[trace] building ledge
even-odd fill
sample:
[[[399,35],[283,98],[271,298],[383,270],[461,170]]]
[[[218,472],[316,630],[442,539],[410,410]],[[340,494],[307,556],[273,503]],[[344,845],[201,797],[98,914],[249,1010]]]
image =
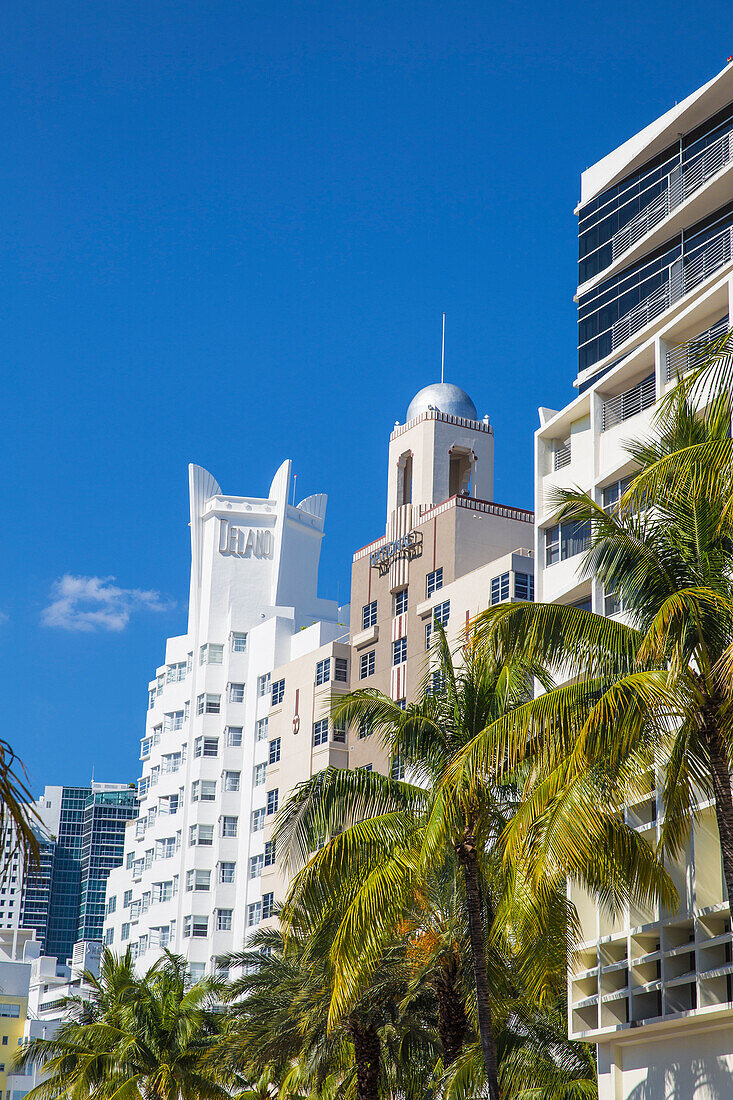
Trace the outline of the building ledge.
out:
[[[356,649],[359,649],[376,642],[379,636],[379,628],[377,624],[354,635],[353,640],[353,644]]]

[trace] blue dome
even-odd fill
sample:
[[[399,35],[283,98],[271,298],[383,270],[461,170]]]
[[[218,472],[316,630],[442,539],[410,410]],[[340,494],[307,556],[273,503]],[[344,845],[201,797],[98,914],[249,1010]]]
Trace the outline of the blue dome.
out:
[[[478,421],[476,406],[466,392],[458,386],[448,383],[433,383],[420,390],[413,398],[407,410],[406,420],[408,421],[431,409],[435,409],[445,414]]]

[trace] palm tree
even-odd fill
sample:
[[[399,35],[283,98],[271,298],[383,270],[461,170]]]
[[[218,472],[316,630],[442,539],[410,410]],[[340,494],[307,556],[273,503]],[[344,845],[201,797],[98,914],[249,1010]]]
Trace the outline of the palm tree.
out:
[[[328,948],[334,931],[333,913],[310,914],[301,908],[296,919],[292,912],[287,938],[278,930],[262,931],[251,937],[247,950],[226,957],[227,966],[243,969],[243,974],[230,986],[230,1024],[218,1054],[225,1066],[253,1076],[267,1063],[273,1080],[279,1083],[279,1096],[288,1098],[305,1093],[323,1100],[352,1091],[357,1100],[375,1100],[384,1095],[399,1095],[409,1100],[420,1100],[431,1095],[425,1086],[435,1062],[435,1047],[425,1020],[416,1012],[401,1013],[399,1005],[405,986],[400,960],[394,953],[372,976],[369,987],[331,1029],[326,1026],[333,979],[333,969]]]
[[[39,850],[36,828],[41,819],[31,805],[33,798],[27,786],[25,768],[7,741],[0,739],[0,844],[2,851],[0,858],[0,882],[4,878],[16,854],[20,855],[28,869],[38,860]]]
[[[21,1071],[34,1064],[41,1066],[48,1077],[27,1094],[30,1100],[59,1100],[68,1096],[93,1097],[97,1100],[111,1100],[112,1096],[130,1100],[222,1100],[231,1095],[214,1065],[206,1060],[221,1033],[222,1017],[214,1008],[214,998],[220,987],[212,978],[190,984],[184,958],[167,953],[139,978],[135,976],[130,951],[118,958],[105,947],[99,978],[85,972],[84,981],[92,989],[89,999],[79,996],[67,997],[64,1021],[52,1039],[33,1039],[16,1055],[16,1065]]]
[[[454,774],[454,761],[490,724],[531,700],[533,674],[546,679],[541,667],[514,656],[509,662],[497,661],[494,649],[473,639],[460,650],[460,663],[455,662],[442,629],[436,624],[435,661],[418,702],[404,709],[377,691],[360,690],[333,702],[334,720],[368,724],[405,764],[414,782],[406,783],[363,771],[327,770],[298,788],[279,815],[277,834],[284,857],[291,865],[306,864],[296,878],[284,914],[287,923],[291,906],[335,904],[345,881],[361,880],[332,941],[335,980],[329,1015],[336,1022],[357,995],[388,944],[414,915],[417,904],[451,868],[460,873],[461,910],[473,976],[474,1010],[491,1100],[499,1100],[499,1077],[492,1005],[506,1019],[517,971],[532,974],[538,996],[555,995],[564,982],[567,941],[571,918],[564,900],[564,881],[558,874],[542,895],[524,890],[525,915],[543,922],[549,936],[527,936],[532,920],[522,926],[507,897],[507,880],[497,858],[500,838],[516,809],[516,792],[508,782],[468,783]],[[624,858],[641,847],[638,836],[614,819],[608,823],[608,838],[617,860],[615,880],[621,881]],[[660,870],[649,851],[636,859],[649,880]],[[510,883],[520,897],[524,886],[518,873]],[[585,853],[588,860],[597,859],[597,852]],[[311,855],[328,836],[330,841]]]
[[[674,858],[682,847],[702,792],[713,796],[728,896],[733,897],[733,802],[730,777],[733,754],[733,457],[730,438],[731,404],[726,394],[713,398],[703,413],[692,407],[683,386],[665,404],[652,440],[627,446],[637,473],[616,506],[606,511],[580,489],[555,494],[560,517],[588,524],[591,543],[582,565],[583,575],[596,578],[624,611],[624,622],[576,608],[537,604],[490,609],[479,618],[478,629],[506,656],[518,651],[536,661],[554,660],[568,670],[570,682],[528,703],[509,725],[500,721],[487,728],[464,753],[458,770],[467,782],[492,769],[499,758],[509,769],[528,759],[542,778],[538,796],[526,805],[521,839],[538,847],[552,817],[552,836],[544,841],[543,857],[552,856],[559,836],[572,843],[580,832],[599,831],[599,816],[604,810],[621,812],[626,798],[648,792],[660,783],[665,814],[659,843]]]

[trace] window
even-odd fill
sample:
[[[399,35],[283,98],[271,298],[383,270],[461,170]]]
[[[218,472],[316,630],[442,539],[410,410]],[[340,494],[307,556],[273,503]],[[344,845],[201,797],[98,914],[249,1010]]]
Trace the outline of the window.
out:
[[[132,890],[125,890],[123,897],[123,908],[128,908],[132,901]]]
[[[432,620],[438,622],[445,627],[448,624],[450,616],[450,600],[446,600],[441,603],[434,606],[432,614]]]
[[[247,634],[239,632],[232,632],[231,637],[231,646],[232,652],[239,653],[246,652],[247,642]]]
[[[534,576],[531,574],[516,572],[514,582],[514,592],[515,598],[530,601],[534,601]]]
[[[214,825],[198,824],[200,825],[192,825],[189,830],[189,846],[213,846],[213,839]]]
[[[222,821],[222,837],[236,837],[238,832],[238,818],[235,816],[223,816]]]
[[[259,808],[252,811],[252,822],[251,831],[255,832],[264,829],[266,811],[265,808]]]
[[[396,704],[401,710],[405,711],[407,706],[407,702],[406,698],[401,698],[403,699],[396,700]]]
[[[313,723],[313,743],[316,747],[327,743],[328,739],[328,719],[323,719]]]
[[[591,595],[587,597],[582,599],[571,604],[570,606],[576,608],[580,609],[585,611],[592,612],[592,600]]]
[[[331,662],[330,658],[327,658],[316,663],[316,676],[315,681],[316,685],[320,685],[330,681],[330,676]]]
[[[274,912],[274,892],[268,892],[262,896],[262,919],[267,919],[273,916]]]
[[[106,946],[112,945],[114,938],[114,928],[107,928],[104,934],[104,942]],[[7,1038],[3,1036],[4,1040]]]
[[[405,613],[408,608],[408,589],[405,588],[394,594],[394,615],[395,617]]]
[[[348,678],[348,660],[345,658],[335,657],[335,672],[334,679],[338,682],[347,682]]]
[[[207,644],[200,647],[200,656],[199,665],[212,664],[223,664],[223,654],[224,646],[216,644]]]
[[[280,760],[281,744],[281,739],[278,737],[269,742],[268,764],[274,764]]]
[[[244,699],[245,687],[244,683],[229,683],[229,703],[243,703]]]
[[[227,747],[242,747],[242,739],[243,727],[235,727],[231,726],[227,728]]]
[[[203,916],[184,916],[183,934],[184,938],[194,937],[195,938],[206,938],[208,934],[208,918]]]
[[[216,797],[216,781],[202,780],[201,783],[201,801],[215,801]]]
[[[156,695],[156,691],[153,689],[149,689],[149,698],[148,709],[153,709],[155,703]]]
[[[238,771],[226,771],[224,779],[224,790],[230,792],[236,792],[240,790],[240,781],[241,773]]]
[[[285,689],[285,681],[283,678],[272,684],[272,706],[279,705],[283,701]]]
[[[178,682],[184,680],[186,675],[186,661],[168,665],[166,679],[167,683]]]
[[[107,913],[110,914],[114,913],[116,910],[116,897],[113,896],[108,899],[107,906]]]
[[[167,712],[164,716],[163,728],[166,733],[179,730],[183,727],[184,719],[184,710],[178,710],[180,711]]]
[[[426,694],[437,695],[442,693],[444,689],[444,678],[440,669],[432,672],[428,681],[426,692]]]
[[[630,487],[633,477],[627,476],[603,488],[602,493],[602,506],[605,511],[610,511],[627,491]]]
[[[270,840],[265,842],[264,861],[264,866],[269,867],[274,865],[276,861],[276,840]]]
[[[218,756],[218,737],[197,737],[194,742],[194,758],[207,757],[214,757]]]
[[[258,677],[257,682],[257,691],[258,697],[263,697],[269,694],[271,680],[270,673],[268,673]]]
[[[509,598],[509,589],[510,575],[508,571],[498,576],[491,579],[491,604],[494,605]]]
[[[208,892],[210,889],[210,883],[211,871],[197,869],[195,870],[189,870],[186,875],[186,891]]]
[[[233,909],[217,909],[217,931],[231,931],[232,925]]]
[[[375,625],[377,621],[377,601],[373,601],[370,603],[363,606],[362,613],[362,629],[367,629]]]
[[[443,584],[443,567],[439,567],[439,568],[429,573],[426,579],[426,597],[428,598],[435,592],[442,588]]]
[[[129,940],[130,934],[130,923],[123,923],[121,927],[121,940],[125,941]]]
[[[396,781],[400,781],[404,780],[405,774],[405,766],[404,759],[398,754],[392,759],[391,768],[391,778]]]
[[[253,927],[260,923],[262,912],[262,905],[260,901],[258,901],[248,905],[247,910],[247,927]]]
[[[252,879],[257,878],[261,876],[264,863],[264,855],[260,853],[250,857],[249,866],[249,878]]]
[[[359,735],[359,739],[363,739],[369,736],[373,733],[373,726],[374,720],[372,716],[368,715],[364,715],[360,718],[358,727]]]
[[[267,791],[267,816],[277,813],[279,801],[279,792],[277,788]]]
[[[155,860],[172,858],[175,853],[175,837],[169,837],[156,840],[155,845]]]
[[[253,773],[253,784],[255,787],[264,785],[266,781],[266,763],[259,763],[254,766]]]
[[[604,615],[611,616],[618,614],[626,609],[626,602],[618,592],[604,592]]]
[[[370,763],[357,767],[357,770],[361,770],[367,773],[371,773],[373,769],[373,765]]]
[[[269,719],[265,717],[256,721],[255,732],[255,741],[259,742],[267,740],[268,734]]]
[[[338,721],[339,722],[334,721],[333,728],[333,742],[342,744],[346,742],[347,728],[345,718]]]
[[[204,693],[197,697],[197,714],[219,714],[221,707],[221,694]]]
[[[590,521],[570,521],[545,529],[545,557],[547,566],[586,551],[590,544]]]
[[[406,661],[407,657],[407,638],[404,637],[392,642],[392,665],[398,665]]]
[[[367,678],[375,673],[375,651],[373,650],[360,656],[360,679]]]
[[[235,870],[236,866],[235,862],[228,861],[219,863],[219,881],[223,884],[232,884],[235,880]]]

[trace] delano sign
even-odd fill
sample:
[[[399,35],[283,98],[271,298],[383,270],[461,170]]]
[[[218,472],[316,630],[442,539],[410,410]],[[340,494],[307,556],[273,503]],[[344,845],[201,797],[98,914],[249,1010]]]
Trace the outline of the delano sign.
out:
[[[244,528],[232,525],[225,519],[220,519],[219,538],[218,550],[222,555],[246,558],[254,557],[259,558],[272,558],[275,538],[270,528]]]
[[[370,567],[378,569],[380,576],[385,574],[393,562],[399,558],[406,558],[410,560],[421,555],[423,538],[421,532],[412,531],[407,534],[386,544],[370,554]]]

